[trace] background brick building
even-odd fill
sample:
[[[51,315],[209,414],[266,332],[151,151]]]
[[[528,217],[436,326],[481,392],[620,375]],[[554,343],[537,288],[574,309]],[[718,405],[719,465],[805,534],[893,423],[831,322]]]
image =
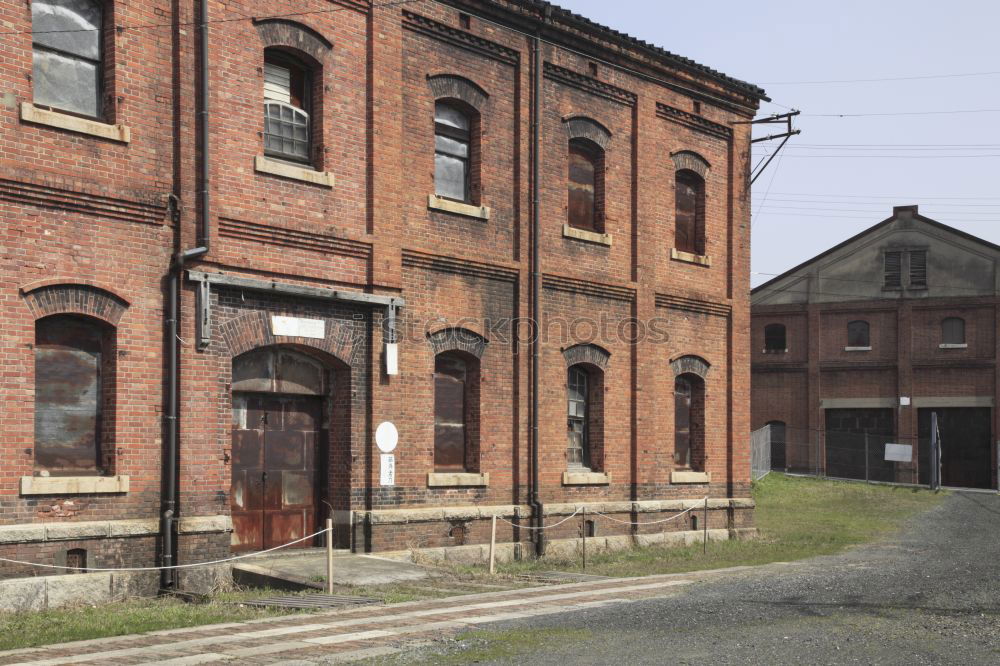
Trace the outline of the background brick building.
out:
[[[755,429],[772,423],[772,465],[792,471],[821,472],[833,476],[871,479],[926,484],[930,481],[929,449],[931,413],[937,412],[942,443],[943,485],[996,489],[996,408],[998,394],[997,333],[1000,314],[997,286],[999,247],[918,214],[917,206],[900,206],[884,221],[752,290],[752,421]],[[885,461],[885,443],[901,443],[911,447],[911,461]]]
[[[536,0],[218,2],[72,3],[1,1],[7,57],[2,66],[0,184],[4,374],[0,380],[0,556],[46,563],[85,561],[90,568],[198,561],[280,544],[309,534],[332,514],[341,547],[383,550],[483,543],[493,514],[526,526],[588,506],[623,519],[654,518],[709,495],[709,526],[722,530],[751,526],[748,445],[749,125],[763,91]],[[394,485],[383,485],[373,430],[385,420],[398,426]],[[604,520],[599,534],[630,538],[641,531]],[[505,524],[500,541],[530,544],[529,531]],[[2,564],[4,578],[35,573],[31,568]],[[551,538],[578,537],[575,522]]]

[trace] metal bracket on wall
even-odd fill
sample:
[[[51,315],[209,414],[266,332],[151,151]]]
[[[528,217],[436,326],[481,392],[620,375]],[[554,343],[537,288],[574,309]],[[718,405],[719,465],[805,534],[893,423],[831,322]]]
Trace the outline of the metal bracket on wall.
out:
[[[212,329],[211,291],[210,282],[206,280],[198,283],[197,293],[196,297],[197,301],[196,305],[197,309],[196,326],[197,335],[196,342],[197,349],[202,350],[206,349],[211,343]]]

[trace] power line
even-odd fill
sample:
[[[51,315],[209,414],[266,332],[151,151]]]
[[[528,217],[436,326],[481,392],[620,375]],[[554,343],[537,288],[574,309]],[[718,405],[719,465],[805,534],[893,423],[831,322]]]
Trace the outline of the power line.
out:
[[[854,198],[875,199],[918,199],[929,200],[933,199],[946,200],[995,200],[1000,201],[1000,196],[935,196],[922,194],[918,195],[862,195],[844,194],[810,193],[775,192],[776,195],[789,196],[804,196],[827,197],[834,197],[848,199]]]
[[[802,116],[814,117],[841,118],[864,117],[887,117],[910,116],[944,115],[951,114],[966,114],[999,113],[1000,109],[964,109],[962,110],[944,110],[922,111],[884,112],[842,113],[803,113]]]
[[[956,73],[948,74],[910,76],[856,79],[823,80],[819,81],[793,81],[763,82],[759,85],[799,85],[832,84],[862,83],[896,81],[902,81],[936,79],[972,77],[998,75],[1000,71],[988,71],[986,72]]]
[[[876,213],[885,210],[886,203],[877,201],[845,201],[814,199],[790,198],[772,195],[770,200],[774,201],[790,203],[812,203],[828,205],[859,205],[877,208]],[[956,208],[1000,208],[1000,203],[984,204],[948,203],[925,203],[921,204],[937,210]]]
[[[829,158],[852,159],[941,159],[939,160],[954,159],[994,158],[1000,157],[1000,153],[992,153],[988,154],[948,155],[900,155],[886,154],[882,155],[864,154],[860,154],[854,155],[850,154],[838,155],[833,154],[823,155],[788,155],[789,158],[798,159],[818,159]]]
[[[851,208],[827,208],[819,206],[795,206],[781,205],[781,203],[805,203],[803,202],[782,202],[778,204],[765,204],[767,208],[786,210],[801,210],[821,212],[826,211],[838,213],[847,212],[853,212],[877,215],[878,211],[870,211],[865,209]],[[952,211],[947,214],[951,216],[978,216],[991,215],[994,211]],[[996,211],[996,217],[990,219],[996,220],[1000,219],[1000,211]]]

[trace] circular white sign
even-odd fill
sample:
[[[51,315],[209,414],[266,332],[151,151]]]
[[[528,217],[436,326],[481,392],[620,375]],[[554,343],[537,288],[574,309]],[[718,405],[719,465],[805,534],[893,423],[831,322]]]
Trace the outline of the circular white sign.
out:
[[[398,430],[392,422],[386,421],[378,425],[375,434],[375,438],[376,444],[380,451],[384,453],[390,453],[396,448],[398,441]]]

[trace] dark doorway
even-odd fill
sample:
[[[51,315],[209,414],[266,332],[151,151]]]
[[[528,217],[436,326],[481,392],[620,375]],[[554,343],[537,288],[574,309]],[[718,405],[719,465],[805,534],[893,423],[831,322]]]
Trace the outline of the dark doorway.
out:
[[[826,476],[837,478],[884,481],[896,481],[896,463],[884,461],[885,444],[893,442],[894,432],[893,409],[860,409],[825,409],[825,444]]]
[[[772,421],[767,424],[770,429],[771,469],[778,471],[785,471],[786,465],[786,424],[781,421]]]
[[[991,446],[992,439],[991,408],[951,407],[947,408],[924,408],[918,410],[919,454],[919,483],[926,484],[930,483],[931,462],[930,458],[931,412],[937,412],[941,443],[942,486],[988,489],[992,487]]]

